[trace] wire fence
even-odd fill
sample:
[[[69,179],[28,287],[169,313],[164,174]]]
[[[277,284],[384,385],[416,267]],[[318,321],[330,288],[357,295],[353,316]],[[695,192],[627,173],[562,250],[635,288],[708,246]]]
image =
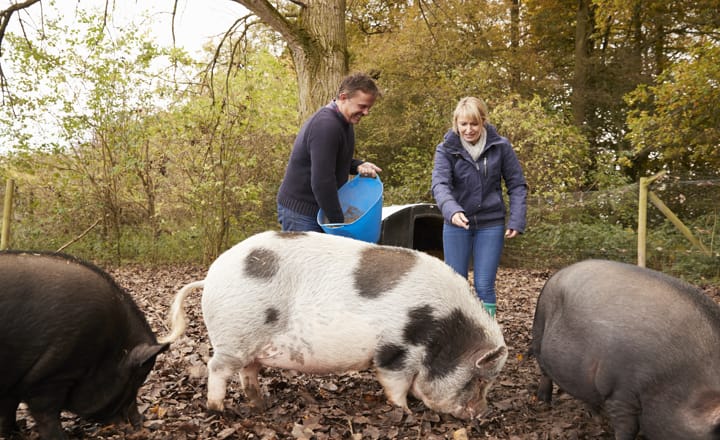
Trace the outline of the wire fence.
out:
[[[551,198],[535,198],[528,201],[528,226],[525,234],[518,240],[508,240],[502,264],[512,267],[556,269],[580,260],[598,258],[620,261],[636,264],[638,259],[638,183],[608,190],[566,194]],[[647,267],[697,282],[718,282],[720,278],[720,222],[718,216],[720,209],[720,180],[712,179],[676,180],[667,178],[649,187],[680,219],[706,248],[706,252],[690,243],[682,234],[656,207],[649,205],[647,209]]]

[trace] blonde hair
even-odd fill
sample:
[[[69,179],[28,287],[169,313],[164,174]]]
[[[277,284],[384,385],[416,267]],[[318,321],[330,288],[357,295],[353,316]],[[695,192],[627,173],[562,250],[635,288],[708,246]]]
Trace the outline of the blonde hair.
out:
[[[488,108],[485,102],[480,98],[469,96],[471,97],[465,97],[460,99],[453,113],[453,130],[455,133],[459,133],[457,120],[461,117],[465,117],[473,121],[478,122],[483,126],[488,120]]]

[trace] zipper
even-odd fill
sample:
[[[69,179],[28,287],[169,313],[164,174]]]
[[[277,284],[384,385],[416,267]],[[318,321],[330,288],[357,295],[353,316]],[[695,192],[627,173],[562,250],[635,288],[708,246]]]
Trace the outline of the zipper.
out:
[[[484,170],[484,177],[487,177],[487,156],[485,156],[483,160]]]

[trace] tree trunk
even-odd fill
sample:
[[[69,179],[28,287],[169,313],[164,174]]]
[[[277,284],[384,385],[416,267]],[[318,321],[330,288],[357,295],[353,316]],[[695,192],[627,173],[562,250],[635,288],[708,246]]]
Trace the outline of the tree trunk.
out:
[[[348,73],[348,64],[347,43],[345,31],[345,20],[346,4],[345,0],[307,0],[295,3],[299,5],[298,17],[291,20],[285,17],[266,0],[232,0],[243,5],[260,18],[263,22],[281,35],[287,43],[292,55],[298,80],[299,102],[299,117],[304,120],[335,96],[342,77]]]
[[[303,9],[299,21],[302,30],[308,36],[298,45],[291,45],[292,52],[298,79],[300,111],[303,120],[309,116],[336,95],[341,79],[348,72],[347,43],[345,29],[345,0],[313,0]]]
[[[573,86],[571,99],[573,107],[573,116],[575,125],[582,128],[586,120],[588,80],[590,59],[591,42],[590,38],[593,31],[593,23],[591,15],[591,8],[590,4],[591,0],[578,0],[578,6],[576,16],[575,43],[575,61]]]
[[[520,68],[518,66],[518,61],[520,42],[520,0],[509,0],[510,14],[510,38],[511,64],[513,67],[513,72],[511,72],[511,76],[513,83],[511,86],[514,91],[519,89],[521,82]]]

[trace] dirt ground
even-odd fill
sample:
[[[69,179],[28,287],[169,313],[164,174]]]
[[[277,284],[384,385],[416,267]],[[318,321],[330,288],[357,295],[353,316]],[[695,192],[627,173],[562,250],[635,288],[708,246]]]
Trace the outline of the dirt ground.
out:
[[[372,372],[366,371],[339,376],[311,376],[266,368],[261,374],[261,383],[269,394],[270,408],[260,414],[248,405],[237,382],[230,383],[224,414],[208,412],[205,406],[206,390],[206,366],[211,350],[200,312],[200,291],[192,293],[185,304],[190,323],[184,336],[171,346],[170,351],[159,356],[154,369],[139,393],[138,402],[145,419],[143,427],[137,431],[128,426],[101,426],[79,419],[71,414],[63,414],[63,426],[71,439],[125,439],[134,440],[157,439],[316,439],[371,439],[500,439],[523,440],[568,439],[612,439],[611,429],[603,413],[595,414],[580,402],[566,394],[555,395],[551,404],[539,403],[534,397],[538,376],[535,361],[526,357],[533,314],[537,297],[551,271],[531,271],[501,268],[497,278],[498,320],[503,328],[510,355],[502,373],[487,397],[492,411],[481,420],[465,422],[426,409],[420,401],[410,399],[411,416],[389,404]],[[158,335],[166,334],[166,315],[174,294],[186,283],[203,278],[206,268],[178,266],[160,268],[126,267],[109,271],[133,296]],[[37,439],[31,419],[22,408],[20,413],[24,439]],[[720,303],[720,287],[704,287],[705,291]]]

